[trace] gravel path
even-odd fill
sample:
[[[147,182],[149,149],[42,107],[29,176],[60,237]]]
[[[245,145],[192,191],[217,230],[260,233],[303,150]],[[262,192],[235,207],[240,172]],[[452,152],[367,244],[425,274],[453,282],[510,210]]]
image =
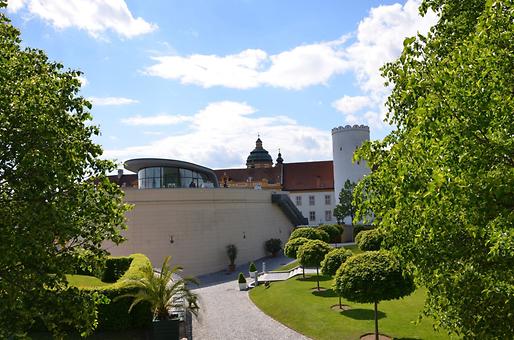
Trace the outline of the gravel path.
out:
[[[205,286],[194,290],[200,297],[200,319],[193,322],[193,340],[239,340],[266,339],[281,340],[292,339],[296,340],[309,339],[285,326],[271,318],[258,309],[250,300],[247,291],[239,291],[235,275],[249,267],[245,264],[229,275],[222,272],[200,277],[200,280]],[[279,265],[288,259],[282,258],[276,259],[266,259],[267,264],[270,269]],[[260,268],[261,264],[256,261],[256,265]]]

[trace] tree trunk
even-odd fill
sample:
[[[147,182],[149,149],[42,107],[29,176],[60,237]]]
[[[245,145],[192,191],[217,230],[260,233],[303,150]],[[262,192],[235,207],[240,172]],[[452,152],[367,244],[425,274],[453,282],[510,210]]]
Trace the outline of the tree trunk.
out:
[[[305,269],[303,265],[302,266],[303,279],[305,279]]]
[[[320,290],[319,281],[319,274],[318,267],[316,267],[317,273],[317,277],[316,275],[317,279],[317,288],[318,292]]]
[[[378,322],[378,311],[377,307],[378,303],[375,301],[374,305],[374,309],[375,325],[375,340],[379,340]]]

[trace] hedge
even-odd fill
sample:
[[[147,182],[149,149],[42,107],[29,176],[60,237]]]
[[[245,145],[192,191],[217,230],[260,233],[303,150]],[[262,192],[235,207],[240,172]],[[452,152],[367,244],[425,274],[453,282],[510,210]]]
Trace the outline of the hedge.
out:
[[[118,278],[116,282],[108,286],[83,288],[83,290],[100,293],[109,298],[110,302],[98,306],[98,326],[97,330],[120,330],[142,328],[150,327],[153,317],[150,304],[145,302],[137,304],[129,314],[128,309],[132,302],[132,298],[126,298],[115,301],[112,301],[117,297],[132,292],[138,288],[128,287],[124,280],[131,279],[137,279],[142,277],[141,269],[147,266],[152,266],[150,261],[144,254],[133,254],[127,257],[112,257],[107,259],[106,266],[103,277],[110,279]],[[122,274],[122,269],[127,267],[126,271]]]
[[[353,228],[353,238],[355,239],[357,236],[361,231],[370,230],[374,229],[374,226],[368,225],[354,225]]]
[[[342,227],[341,230],[338,226],[334,225],[328,224],[326,225],[322,225],[318,227],[318,230],[321,230],[326,232],[329,236],[329,242],[331,243],[335,243],[340,242],[340,237],[342,233]]]

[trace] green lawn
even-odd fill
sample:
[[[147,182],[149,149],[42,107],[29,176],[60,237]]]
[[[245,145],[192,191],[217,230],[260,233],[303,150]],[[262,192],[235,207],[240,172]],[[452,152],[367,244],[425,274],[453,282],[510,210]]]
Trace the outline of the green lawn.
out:
[[[66,275],[66,277],[70,285],[74,286],[78,288],[90,287],[99,286],[105,286],[110,285],[110,283],[106,283],[97,278],[92,276],[82,275]]]
[[[293,329],[314,339],[342,339],[355,340],[365,333],[374,332],[373,304],[359,304],[348,302],[343,299],[343,303],[350,306],[351,310],[341,312],[331,310],[331,306],[338,303],[338,298],[331,289],[320,293],[310,290],[317,285],[314,275],[304,280],[299,277],[280,282],[274,282],[267,289],[262,285],[250,290],[250,298],[261,310],[275,319]],[[433,330],[431,321],[424,318],[420,324],[414,324],[423,306],[426,293],[425,289],[419,289],[411,295],[400,300],[384,301],[379,304],[379,329],[381,333],[400,339],[457,339]],[[333,282],[331,277],[321,277],[320,286],[330,288]]]

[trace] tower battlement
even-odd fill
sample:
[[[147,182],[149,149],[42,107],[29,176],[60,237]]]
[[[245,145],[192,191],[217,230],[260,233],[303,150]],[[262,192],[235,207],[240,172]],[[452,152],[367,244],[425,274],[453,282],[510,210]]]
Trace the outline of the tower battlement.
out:
[[[345,126],[340,126],[332,129],[332,134],[333,134],[345,131],[354,130],[364,130],[369,132],[369,126],[363,125],[347,125]]]

